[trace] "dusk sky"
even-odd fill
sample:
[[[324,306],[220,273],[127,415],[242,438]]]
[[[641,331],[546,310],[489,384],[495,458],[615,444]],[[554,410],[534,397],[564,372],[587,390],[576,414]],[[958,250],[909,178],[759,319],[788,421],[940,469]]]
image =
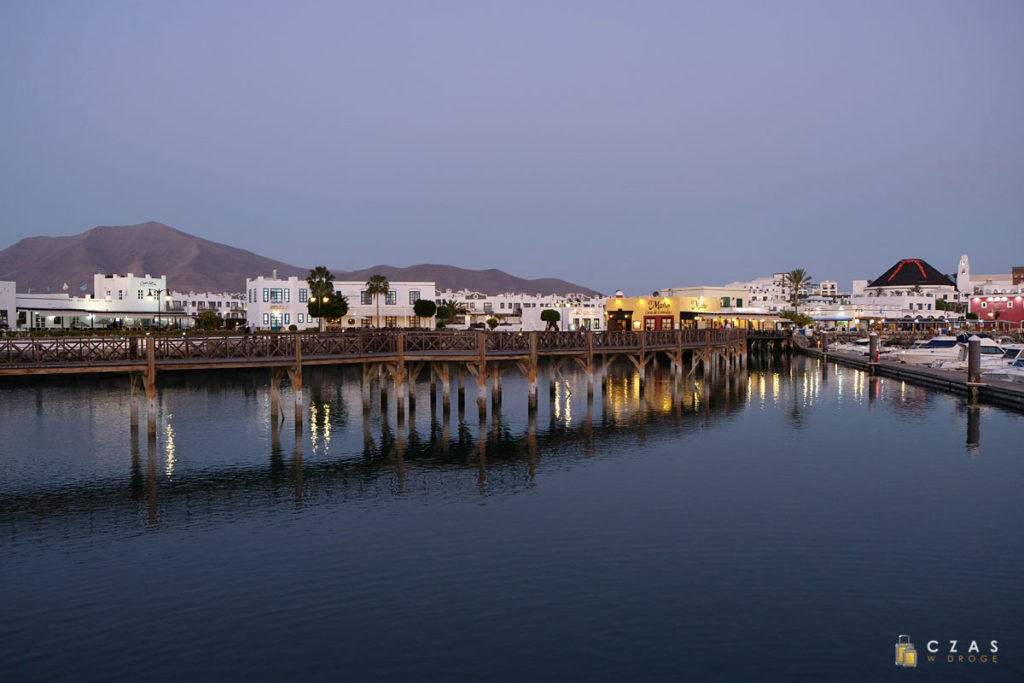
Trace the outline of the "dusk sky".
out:
[[[640,293],[668,286],[717,285],[799,267],[848,291],[852,278],[875,278],[900,258],[924,258],[941,271],[954,272],[959,254],[969,254],[974,272],[1000,273],[1024,262],[1024,1],[594,2],[51,2],[5,0],[0,7],[0,249],[28,236],[76,234],[95,226],[156,222],[296,265],[347,269],[432,262],[477,269],[495,267],[523,277],[559,277],[600,290]]]

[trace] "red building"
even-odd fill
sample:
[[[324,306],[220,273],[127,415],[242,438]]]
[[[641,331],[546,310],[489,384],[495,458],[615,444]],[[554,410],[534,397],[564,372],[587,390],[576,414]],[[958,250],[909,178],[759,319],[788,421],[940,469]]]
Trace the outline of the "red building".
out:
[[[991,324],[998,320],[999,326],[1007,326],[1016,328],[1021,327],[1024,320],[1024,296],[1019,293],[1009,293],[1005,294],[975,294],[970,296],[969,303],[969,312],[977,314],[979,323]]]

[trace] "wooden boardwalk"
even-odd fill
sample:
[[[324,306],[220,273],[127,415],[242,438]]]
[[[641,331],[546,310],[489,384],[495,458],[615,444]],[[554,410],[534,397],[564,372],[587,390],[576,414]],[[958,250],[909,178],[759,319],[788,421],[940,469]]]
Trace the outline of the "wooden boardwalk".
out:
[[[391,381],[401,416],[407,391],[411,398],[421,371],[429,369],[431,383],[441,382],[445,406],[449,403],[451,368],[454,364],[461,396],[465,372],[477,380],[479,409],[484,414],[487,380],[490,375],[493,401],[501,401],[500,374],[514,365],[528,381],[530,408],[536,407],[538,365],[543,358],[557,371],[564,362],[576,362],[587,376],[587,394],[592,396],[595,360],[628,359],[639,371],[642,392],[646,367],[658,353],[667,357],[674,372],[700,369],[713,374],[742,364],[747,358],[747,332],[741,329],[703,330],[564,332],[345,331],[341,333],[216,336],[168,336],[13,338],[0,339],[0,376],[51,375],[94,373],[130,373],[132,392],[143,386],[153,415],[157,372],[255,368],[270,368],[273,397],[286,371],[294,393],[296,421],[301,420],[303,366],[357,364],[362,367],[364,402],[369,402],[369,385],[374,379]]]

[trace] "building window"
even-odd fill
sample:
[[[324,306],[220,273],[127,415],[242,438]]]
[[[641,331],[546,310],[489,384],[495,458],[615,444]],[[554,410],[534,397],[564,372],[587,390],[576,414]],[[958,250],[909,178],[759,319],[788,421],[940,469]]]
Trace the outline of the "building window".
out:
[[[304,314],[302,313],[298,313],[297,316],[297,322],[301,324],[302,323],[304,323]]]
[[[409,290],[409,301],[410,305],[414,304],[421,298],[420,294],[420,290]]]
[[[284,313],[284,324],[290,324],[290,313]]]
[[[269,302],[269,291],[271,291],[267,288],[263,288],[263,302]]]
[[[288,303],[290,299],[290,290],[279,288],[271,288],[269,291],[269,303]]]
[[[593,321],[593,329],[596,330],[600,329],[600,318],[594,318]]]
[[[361,322],[361,326],[365,328],[368,328],[372,326],[372,322],[370,318],[362,318]]]
[[[389,290],[386,296],[386,302],[385,300],[386,305],[397,305],[397,292],[394,290]]]
[[[396,316],[385,316],[385,327],[397,327],[398,324],[398,320]]]
[[[308,301],[308,290],[305,288],[299,288],[299,302],[304,303]]]
[[[269,325],[269,313],[263,313],[263,324],[265,325]]]
[[[1008,308],[1013,308],[1013,301],[1007,301],[1006,306]]]
[[[980,307],[984,309],[987,308],[987,302],[982,302]]]
[[[360,305],[373,305],[372,296],[368,291],[364,290],[360,292]]]

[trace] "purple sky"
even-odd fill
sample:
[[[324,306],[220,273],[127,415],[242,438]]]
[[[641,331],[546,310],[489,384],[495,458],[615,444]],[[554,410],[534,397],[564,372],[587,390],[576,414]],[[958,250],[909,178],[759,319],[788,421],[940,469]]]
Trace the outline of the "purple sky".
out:
[[[724,283],[804,266],[816,280],[874,278],[900,258],[922,257],[944,272],[954,272],[959,254],[967,252],[975,272],[1007,272],[1024,260],[1024,2],[1010,1],[597,2],[134,2],[5,0],[0,15],[0,249],[26,236],[75,234],[94,226],[157,220],[196,235],[304,266],[322,264],[341,269],[434,262],[473,268],[497,267],[525,277],[557,276],[607,292],[640,293],[661,287]]]

